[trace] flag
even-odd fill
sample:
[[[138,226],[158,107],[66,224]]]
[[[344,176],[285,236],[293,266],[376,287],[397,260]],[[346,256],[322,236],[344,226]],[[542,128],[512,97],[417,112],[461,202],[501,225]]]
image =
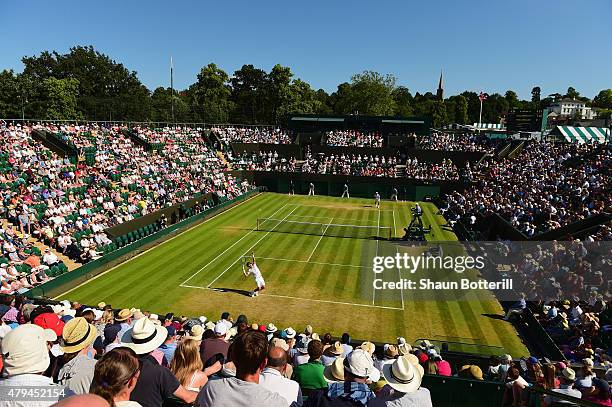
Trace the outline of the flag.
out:
[[[479,98],[481,102],[487,99],[488,95],[488,94],[481,92],[480,91]]]

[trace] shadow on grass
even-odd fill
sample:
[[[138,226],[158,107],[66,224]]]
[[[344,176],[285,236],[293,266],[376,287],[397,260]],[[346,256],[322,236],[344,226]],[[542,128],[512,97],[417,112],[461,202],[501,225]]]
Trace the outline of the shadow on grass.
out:
[[[252,291],[229,288],[215,287],[210,287],[210,289],[215,291],[227,293],[234,293],[245,296],[249,297],[251,296],[251,292]]]
[[[480,315],[493,319],[502,320],[504,319],[504,315],[492,314],[488,314],[484,313]]]

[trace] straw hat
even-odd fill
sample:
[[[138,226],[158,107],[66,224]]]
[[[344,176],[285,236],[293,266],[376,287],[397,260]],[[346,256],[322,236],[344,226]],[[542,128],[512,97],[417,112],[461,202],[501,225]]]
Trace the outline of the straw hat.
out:
[[[323,374],[324,378],[328,383],[339,382],[344,381],[344,358],[338,356],[331,365],[325,366]]]
[[[412,393],[418,390],[421,384],[423,374],[406,356],[402,356],[394,360],[385,363],[382,368],[382,374],[390,386],[397,391],[404,393]]]
[[[395,359],[399,354],[398,350],[396,346],[392,344],[387,344],[389,345],[385,345],[384,352],[384,356],[387,358],[391,359]]]
[[[360,348],[364,350],[370,354],[371,355],[373,355],[375,351],[375,346],[372,342],[368,342],[366,341],[361,344]]]
[[[140,355],[149,353],[157,348],[166,340],[168,333],[166,328],[155,324],[147,318],[142,318],[136,322],[133,327],[124,333],[121,341],[122,345],[130,348]]]
[[[62,335],[63,339],[63,344],[60,346],[64,353],[76,353],[93,343],[97,336],[97,331],[95,327],[87,322],[86,318],[80,317],[69,320],[64,327]]]
[[[341,355],[344,353],[344,349],[342,345],[339,341],[335,341],[330,347],[330,352],[335,355]]]
[[[128,319],[133,315],[131,311],[128,309],[124,309],[120,310],[115,318],[115,321],[120,322],[126,321]]]
[[[189,333],[186,337],[191,339],[198,340],[202,340],[202,337],[204,332],[204,328],[200,325],[194,325],[191,329]]]

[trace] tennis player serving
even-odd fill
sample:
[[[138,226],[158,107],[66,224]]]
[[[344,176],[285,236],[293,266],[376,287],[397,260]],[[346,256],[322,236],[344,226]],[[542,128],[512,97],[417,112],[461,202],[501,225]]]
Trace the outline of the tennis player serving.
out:
[[[256,263],[255,255],[253,251],[252,256],[252,261],[246,262],[246,264],[243,264],[243,274],[248,277],[249,275],[253,275],[257,287],[251,292],[250,296],[253,297],[257,296],[259,293],[265,289],[265,282],[263,277]]]

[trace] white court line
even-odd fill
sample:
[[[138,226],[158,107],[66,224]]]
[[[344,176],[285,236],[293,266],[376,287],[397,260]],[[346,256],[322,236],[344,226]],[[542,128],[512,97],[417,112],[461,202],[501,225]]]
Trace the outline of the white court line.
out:
[[[380,229],[380,209],[378,213],[377,228],[377,234],[379,233]],[[373,283],[373,290],[372,301],[372,305],[374,305],[375,301],[375,295],[376,289]],[[380,236],[379,236],[376,242],[376,257],[378,256],[379,246],[379,242]]]
[[[254,228],[243,236],[238,240],[228,247],[221,253],[217,255],[217,256],[204,266],[198,270],[189,277],[184,281],[180,285],[184,284],[190,280],[206,268],[220,257],[237,244],[256,230],[255,228]],[[284,208],[289,204],[285,204],[278,209],[273,213],[273,215],[280,211],[280,210]]]
[[[334,304],[339,305],[356,306],[361,307],[374,308],[394,310],[403,311],[403,309],[397,307],[383,306],[364,304],[344,302],[316,299],[295,297],[291,296],[271,294],[262,293],[258,296],[264,296],[276,298],[293,299],[293,300],[306,301]],[[186,285],[182,285],[179,287],[187,288],[207,290],[214,291],[218,291],[217,289],[206,287]]]
[[[334,218],[332,217],[330,221],[327,225],[318,241],[307,260],[306,261],[308,263],[314,254],[323,237],[325,236],[325,233],[331,224]]]
[[[336,263],[318,262],[299,260],[279,258],[259,257],[258,258],[263,260],[280,261],[290,262],[305,263],[313,264],[318,265],[326,265],[343,267],[362,268],[368,268],[365,266]]]
[[[393,210],[393,234],[395,237],[396,230],[395,213]],[[403,286],[400,290],[402,309],[403,311],[404,309],[404,305]],[[398,266],[399,281],[402,281],[402,277],[401,270]],[[399,249],[397,245],[396,243],[396,253],[399,253]]]
[[[222,272],[212,281],[207,285],[207,289],[208,288],[213,284],[223,275],[236,263],[244,256],[242,256],[233,262]],[[245,254],[249,254],[247,253],[254,248],[257,244],[267,236],[275,229],[278,224],[265,234],[253,244],[250,248],[245,251]],[[296,206],[289,214],[285,216],[286,217],[281,220],[284,220],[300,206]],[[229,248],[228,249],[227,248],[222,254],[226,252]]]
[[[54,301],[65,295],[79,288],[121,266],[126,264],[131,261],[150,251],[159,247],[166,243],[171,241],[187,232],[194,230],[200,226],[222,214],[226,213],[256,197],[261,195],[261,192],[254,195],[224,211],[223,210],[216,213],[212,216],[202,222],[192,226],[168,239],[163,241],[140,253],[135,256],[130,258],[123,262],[122,262],[84,282],[60,294],[53,298]]]

